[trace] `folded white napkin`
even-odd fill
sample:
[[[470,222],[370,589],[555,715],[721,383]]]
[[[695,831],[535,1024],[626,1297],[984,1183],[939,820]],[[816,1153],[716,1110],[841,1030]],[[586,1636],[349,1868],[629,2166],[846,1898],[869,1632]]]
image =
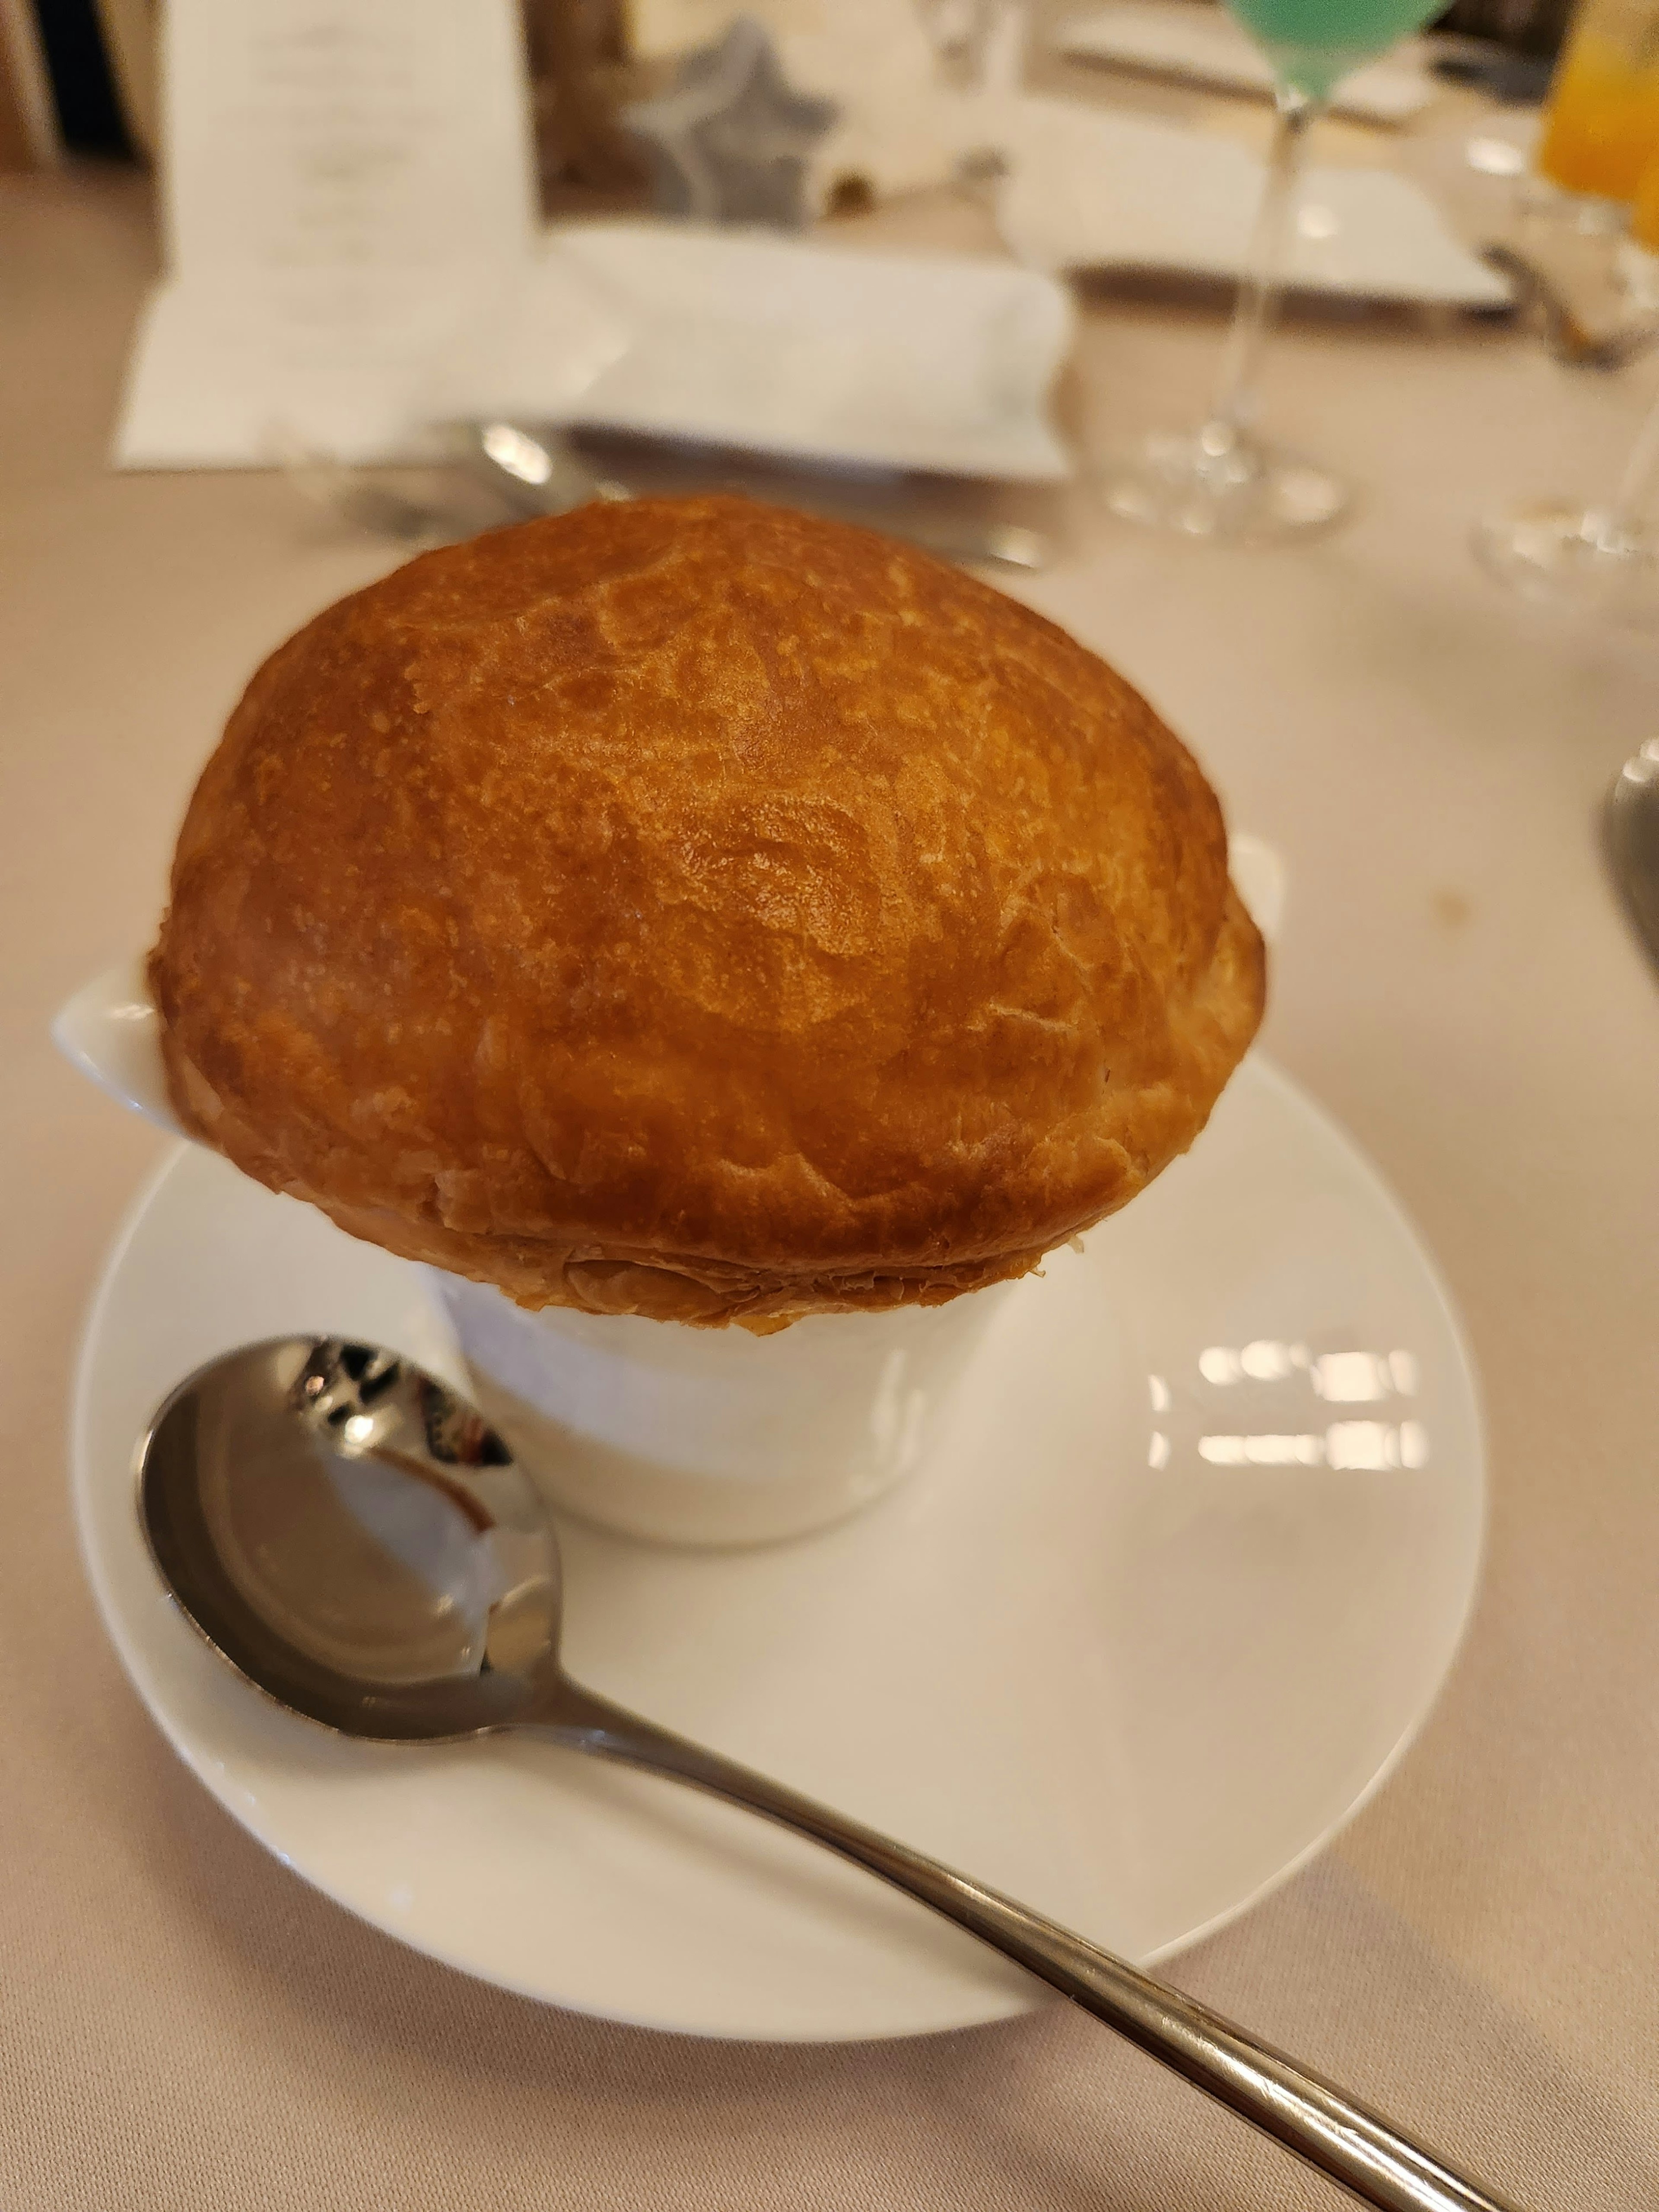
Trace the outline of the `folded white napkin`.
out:
[[[498,353],[494,390],[500,411],[867,467],[910,468],[1018,481],[1053,482],[1070,473],[1070,459],[1047,418],[1047,395],[1072,340],[1073,313],[1068,294],[1051,278],[993,258],[866,252],[811,240],[673,223],[576,222],[550,233],[538,289],[544,304],[526,338]],[[592,348],[593,374],[580,391],[554,391],[547,372],[571,307],[587,328],[598,306],[628,337],[607,360]]]
[[[1221,8],[1181,0],[1110,0],[1110,4],[1066,21],[1054,33],[1055,46],[1068,58],[1121,64],[1229,88],[1271,92],[1273,76],[1267,59],[1244,31]],[[1436,97],[1439,87],[1429,71],[1413,60],[1398,56],[1358,69],[1338,86],[1332,104],[1336,110],[1370,121],[1399,125],[1419,112]]]

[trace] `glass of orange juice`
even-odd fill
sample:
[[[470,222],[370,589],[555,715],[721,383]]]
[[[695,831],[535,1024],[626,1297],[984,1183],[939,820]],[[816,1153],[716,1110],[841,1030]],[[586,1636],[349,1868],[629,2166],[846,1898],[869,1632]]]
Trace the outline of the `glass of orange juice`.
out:
[[[1659,256],[1659,130],[1656,130],[1650,149],[1650,159],[1640,177],[1631,204],[1630,234],[1636,245],[1651,255]]]
[[[1640,627],[1659,626],[1659,399],[1656,396],[1638,430],[1611,496],[1596,505],[1564,499],[1534,501],[1482,521],[1474,532],[1474,548],[1483,566],[1504,585],[1528,598],[1591,608]],[[1631,240],[1649,256],[1659,256],[1659,132],[1657,129],[1649,146],[1649,158],[1631,191]]]
[[[1659,0],[1587,0],[1577,15],[1553,77],[1535,165],[1545,179],[1571,193],[1619,204],[1630,204],[1659,142]]]

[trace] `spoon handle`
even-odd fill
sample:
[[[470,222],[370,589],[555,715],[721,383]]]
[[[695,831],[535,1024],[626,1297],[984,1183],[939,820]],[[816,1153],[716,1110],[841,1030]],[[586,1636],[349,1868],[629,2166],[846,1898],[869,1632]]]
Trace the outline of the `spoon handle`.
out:
[[[1337,2088],[1197,2002],[1008,1898],[738,1764],[668,1732],[563,1679],[532,1723],[565,1744],[701,1789],[805,1835],[905,1891],[996,1948],[1381,2212],[1513,2212],[1502,2198],[1465,2179]]]

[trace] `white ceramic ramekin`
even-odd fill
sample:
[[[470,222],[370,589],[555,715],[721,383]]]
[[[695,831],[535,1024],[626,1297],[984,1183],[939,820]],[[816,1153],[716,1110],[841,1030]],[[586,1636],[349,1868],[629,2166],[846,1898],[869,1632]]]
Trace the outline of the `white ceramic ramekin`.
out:
[[[593,1522],[636,1536],[692,1546],[770,1541],[832,1523],[878,1497],[916,1466],[1006,1286],[967,1295],[935,1308],[808,1317],[771,1336],[556,1310],[529,1314],[492,1288],[428,1270],[455,1327],[482,1407],[556,1502]],[[53,1027],[58,1045],[82,1071],[123,1103],[178,1133],[162,1076],[156,1022],[140,963],[102,975],[68,1002]],[[1284,896],[1284,867],[1273,848],[1238,835],[1231,850],[1233,878],[1269,940],[1276,936]]]
[[[847,1516],[900,1481],[923,1457],[947,1398],[1002,1296],[1000,1285],[929,1308],[807,1316],[770,1335],[556,1309],[528,1313],[495,1290],[433,1270],[429,1276],[454,1325],[482,1409],[553,1501],[585,1518],[635,1536],[684,1545],[753,1544],[799,1534]]]
[[[454,1325],[481,1408],[556,1504],[612,1529],[664,1542],[692,1545],[750,1544],[795,1535],[841,1519],[880,1495],[920,1462],[944,1402],[1000,1297],[1000,1285],[933,1308],[807,1317],[772,1335],[553,1309],[528,1313],[492,1287],[424,1270]],[[178,1133],[161,1071],[155,1012],[138,968],[100,977],[63,1009],[54,1032],[67,1056],[124,1103]]]

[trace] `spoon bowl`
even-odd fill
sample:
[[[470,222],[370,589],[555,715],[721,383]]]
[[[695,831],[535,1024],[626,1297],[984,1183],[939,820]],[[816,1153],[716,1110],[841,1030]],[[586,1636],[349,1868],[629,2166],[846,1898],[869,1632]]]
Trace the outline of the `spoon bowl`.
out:
[[[1202,2006],[1012,1899],[758,1773],[643,1720],[571,1680],[558,1661],[561,1588],[557,1542],[537,1489],[473,1407],[442,1382],[390,1351],[339,1339],[285,1337],[236,1350],[195,1372],[163,1404],[137,1450],[138,1510],[153,1559],[189,1620],[241,1675],[282,1705],[346,1735],[406,1744],[456,1741],[514,1728],[702,1790],[793,1830],[892,1884],[975,1935],[1382,2212],[1505,2212],[1500,2201],[1410,2142],[1374,2112]]]
[[[140,1518],[155,1565],[197,1629],[250,1681],[283,1705],[344,1735],[385,1741],[443,1741],[487,1733],[528,1715],[556,1674],[561,1587],[558,1549],[532,1484],[472,1407],[435,1378],[380,1348],[332,1339],[281,1338],[241,1348],[189,1376],[162,1406],[139,1449]]]

